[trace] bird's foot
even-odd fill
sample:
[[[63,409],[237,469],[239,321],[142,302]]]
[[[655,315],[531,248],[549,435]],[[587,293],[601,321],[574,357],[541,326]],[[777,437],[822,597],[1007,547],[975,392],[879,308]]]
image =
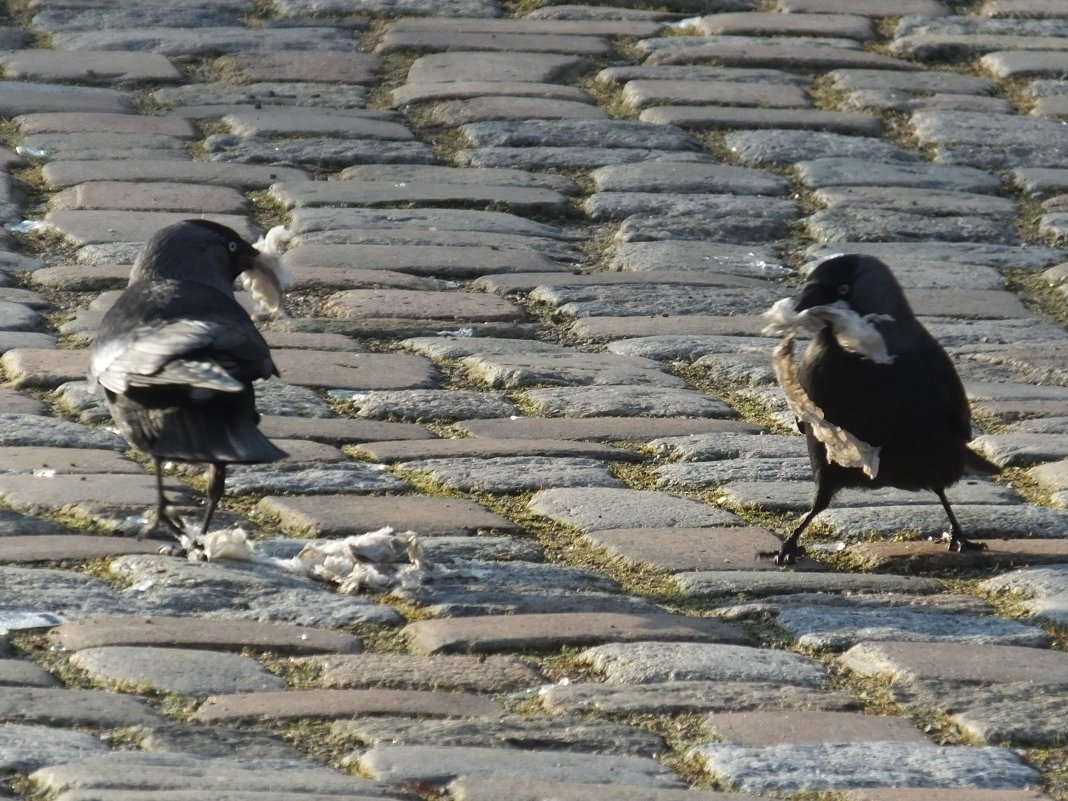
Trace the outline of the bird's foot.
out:
[[[179,539],[185,535],[185,527],[180,517],[170,508],[155,508],[146,515],[145,523],[139,535],[140,539],[152,538],[162,530],[172,538]]]
[[[785,543],[778,551],[759,551],[757,554],[758,558],[765,559],[770,558],[777,565],[782,566],[795,565],[797,557],[804,555],[805,551],[803,547],[796,546],[790,547]]]
[[[971,540],[961,537],[951,537],[949,541],[948,550],[952,552],[961,552],[970,551],[975,552],[988,550],[988,546],[984,542]]]

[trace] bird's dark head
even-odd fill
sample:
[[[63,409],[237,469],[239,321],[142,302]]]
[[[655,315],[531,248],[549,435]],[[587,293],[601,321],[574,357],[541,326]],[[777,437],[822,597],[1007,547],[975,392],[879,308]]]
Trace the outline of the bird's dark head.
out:
[[[130,281],[168,279],[198,282],[228,290],[239,275],[252,267],[259,252],[231,228],[209,220],[191,219],[163,228],[152,236],[135,262]]]
[[[822,262],[810,273],[795,307],[796,312],[815,307],[843,303],[860,315],[875,314],[888,314],[901,321],[913,316],[903,291],[887,265],[875,257],[855,254],[833,256]]]

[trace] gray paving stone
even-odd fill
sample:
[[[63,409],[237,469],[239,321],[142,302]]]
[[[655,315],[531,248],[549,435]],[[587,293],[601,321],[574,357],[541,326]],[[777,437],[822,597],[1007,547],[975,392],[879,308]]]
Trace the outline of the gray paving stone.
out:
[[[565,236],[557,226],[534,221],[503,212],[473,211],[453,209],[397,209],[383,210],[350,208],[346,209],[312,209],[295,209],[290,216],[289,230],[300,236],[327,230],[372,229],[413,229],[442,231],[473,232],[513,236],[542,238],[550,240],[564,240]],[[302,236],[294,245],[305,241]],[[361,241],[358,239],[347,239],[342,241]],[[421,244],[418,240],[409,243]]]
[[[101,690],[22,687],[10,687],[4,689],[0,702],[0,715],[6,723],[40,724],[58,727],[75,727],[114,728],[153,725],[161,720],[161,716],[140,698]]]
[[[724,418],[733,416],[733,410],[725,402],[688,389],[667,387],[600,384],[586,387],[570,387],[526,390],[522,396],[534,405],[538,412],[546,416],[577,417],[592,417],[615,416],[686,417]]]
[[[183,753],[191,756],[214,757],[228,757],[240,759],[269,758],[298,761],[300,755],[296,748],[278,735],[269,732],[243,730],[225,727],[192,727],[177,723],[170,725],[162,725],[141,733],[137,744],[144,751],[160,753]],[[121,798],[125,792],[138,791],[114,791]]]
[[[117,614],[144,611],[137,600],[122,596],[118,590],[100,579],[69,571],[39,567],[30,568],[1,566],[0,573],[4,580],[0,592],[0,607],[43,617],[31,627],[53,626],[67,619],[78,619],[97,614]],[[0,620],[1,629],[24,627]]]
[[[1033,783],[1039,774],[1008,749],[891,742],[848,744],[798,744],[763,747],[748,747],[723,743],[699,745],[690,751],[690,756],[702,762],[706,771],[733,788],[751,792],[791,792],[871,786],[919,786],[929,788],[1023,788]]]
[[[709,248],[706,243],[693,241],[664,240],[645,242],[627,242],[615,244],[608,252],[608,265],[611,269],[630,272],[662,271],[664,264],[670,264],[673,271],[718,272],[760,278],[780,278],[788,274],[789,270],[782,265],[772,249],[767,247],[724,244],[717,244],[715,248]]]
[[[468,534],[482,530],[517,531],[518,527],[507,519],[491,513],[470,500],[415,496],[407,497],[314,496],[294,497],[269,496],[259,502],[257,509],[265,515],[278,518],[283,530],[310,537],[325,536],[332,537],[363,533],[387,526],[400,530],[412,529],[425,536]]]
[[[427,690],[463,690],[482,693],[500,693],[519,690],[539,685],[543,680],[537,670],[518,657],[498,655],[423,655],[418,657],[395,653],[364,653],[356,655],[328,655],[298,658],[293,661],[301,668],[311,671],[317,685],[329,688],[359,688],[378,687]],[[343,730],[348,727],[340,722],[336,727]]]
[[[676,574],[675,580],[684,594],[695,596],[728,596],[743,593],[759,596],[808,592],[841,592],[846,593],[869,592],[936,593],[942,589],[936,580],[924,578],[878,574],[854,574],[793,572],[789,573],[751,570],[733,571],[711,571]]]
[[[701,461],[742,458],[807,457],[807,446],[804,438],[797,436],[783,436],[764,433],[744,433],[718,432],[659,438],[648,443],[649,450],[656,455],[678,461]]]
[[[98,209],[176,211],[224,214],[241,214],[248,212],[248,203],[240,193],[230,187],[197,185],[172,182],[145,182],[141,183],[98,181],[70,187],[52,196],[51,205],[53,209]]]
[[[908,61],[858,49],[856,42],[848,39],[820,37],[792,37],[771,38],[736,36],[686,36],[640,40],[636,45],[647,54],[643,63],[650,65],[667,65],[713,63],[719,66],[797,69],[823,71],[839,68],[865,68],[911,70],[915,67]]]
[[[948,524],[941,506],[937,503],[928,505],[883,506],[868,508],[832,508],[822,515],[819,523],[836,536],[854,538],[861,533],[886,538],[903,531],[918,532],[919,536],[940,539]],[[1023,505],[955,504],[954,511],[964,529],[979,538],[1055,537],[1060,538],[1068,536],[1068,516],[1055,510]],[[807,507],[807,503],[797,506],[799,511]]]
[[[674,680],[647,684],[627,685],[586,682],[544,686],[539,693],[539,700],[548,711],[556,713],[668,714],[678,712],[706,713],[715,711],[736,712],[778,709],[787,710],[846,710],[859,708],[856,700],[836,691],[822,690],[814,692],[813,687],[774,681]]]
[[[704,162],[711,160],[706,155],[689,151],[653,149],[641,147],[545,146],[528,145],[524,146],[487,146],[461,150],[455,155],[456,163],[464,166],[490,168],[547,169],[581,168],[590,169],[607,165],[657,161]]]
[[[556,751],[537,751],[501,748],[410,746],[379,746],[354,756],[350,763],[375,779],[392,783],[405,783],[413,781],[441,784],[459,778],[531,779],[561,781],[590,781],[654,787],[681,787],[679,780],[651,757],[574,754]]]
[[[665,746],[659,735],[631,726],[603,721],[588,721],[580,718],[546,717],[534,718],[515,715],[505,715],[493,721],[474,721],[449,719],[419,720],[392,716],[366,717],[351,721],[336,721],[330,729],[333,735],[343,740],[376,747],[384,745],[422,745],[444,747],[496,747],[530,749],[550,749],[566,752],[598,753],[632,756],[656,756]]]
[[[181,79],[181,75],[166,58],[158,54],[138,53],[64,53],[49,49],[41,50],[30,49],[11,52],[0,57],[8,76],[13,79],[55,82],[74,81],[85,83],[127,86],[149,83],[173,82]]]
[[[85,135],[96,133],[112,133],[126,135],[153,135],[191,139],[197,134],[189,121],[170,118],[152,117],[122,113],[98,113],[67,111],[60,112],[23,114],[15,119],[20,131],[28,137],[50,133],[54,134]]]
[[[4,447],[30,447],[93,448],[116,450],[123,450],[126,446],[120,436],[104,430],[91,428],[59,419],[34,414],[16,413],[0,414],[0,444]]]
[[[800,711],[783,713],[784,712],[714,713],[704,719],[704,727],[726,742],[749,747],[786,744],[852,742],[913,742],[929,744],[928,738],[909,720],[898,716],[830,711]]]
[[[283,81],[263,81],[232,86],[207,83],[193,83],[157,89],[150,94],[153,101],[169,109],[179,108],[173,113],[184,114],[182,107],[196,107],[217,105],[221,107],[251,105],[255,108],[294,107],[329,110],[357,110],[365,107],[367,102],[367,88],[362,86],[324,82],[321,74],[318,79],[299,82]],[[232,116],[242,117],[249,112],[228,112],[220,107],[218,115],[227,123]]]
[[[120,28],[151,26],[170,27],[210,27],[239,25],[240,21],[237,15],[240,11],[252,11],[248,4],[229,3],[219,8],[198,7],[188,8],[147,7],[130,9],[99,7],[48,8],[47,5],[33,17],[32,26],[42,31],[79,30],[95,29],[103,27]]]
[[[235,52],[220,59],[220,68],[231,71],[244,83],[292,81],[297,82],[318,82],[327,74],[334,82],[350,84],[368,84],[373,82],[381,66],[381,59],[373,54],[332,51],[261,51]]]
[[[613,65],[600,70],[594,77],[600,83],[623,85],[633,81],[660,82],[688,82],[693,81],[732,84],[774,84],[800,87],[808,84],[808,77],[784,69],[719,67],[701,64],[691,65]]]
[[[905,187],[851,186],[832,186],[816,190],[813,194],[817,201],[828,207],[868,208],[939,216],[960,215],[987,217],[998,219],[1014,219],[1016,212],[1016,205],[1011,199],[983,194]]]
[[[1030,466],[1037,463],[1054,461],[1068,457],[1068,435],[1044,433],[1040,434],[1015,433],[1011,434],[983,435],[975,439],[972,447],[1002,466]]]
[[[403,464],[404,470],[424,473],[432,480],[447,487],[466,492],[510,493],[561,487],[625,487],[623,483],[613,475],[608,465],[596,459],[531,456],[467,458],[414,460]]]
[[[551,307],[562,317],[617,316],[643,316],[655,314],[685,315],[696,314],[728,316],[757,313],[771,305],[782,290],[750,287],[742,288],[717,286],[671,285],[649,282],[608,285],[539,287],[529,294],[532,299]]]
[[[245,495],[253,493],[271,493],[284,492],[296,494],[319,494],[331,492],[371,493],[380,492],[394,492],[411,490],[410,484],[385,473],[381,466],[347,462],[326,465],[311,465],[307,463],[235,466],[228,471],[226,491],[231,495]],[[275,440],[283,447],[287,447],[287,442]]]
[[[892,609],[883,610],[875,609],[855,610],[833,607],[812,607],[799,606],[782,610],[777,619],[778,624],[786,629],[801,646],[834,650],[847,648],[861,640],[928,641],[1043,647],[1049,644],[1048,635],[1039,628],[993,617],[981,617],[959,614],[952,615],[916,610]]]
[[[614,354],[644,357],[664,361],[680,360],[690,362],[712,354],[747,352],[765,355],[776,346],[759,337],[707,335],[672,336],[668,335],[638,336],[628,339],[612,341],[608,343],[607,350]]]
[[[496,389],[516,389],[533,386],[555,385],[575,388],[591,386],[602,387],[631,386],[636,388],[636,399],[644,392],[670,392],[674,388],[681,392],[684,383],[676,377],[666,374],[660,365],[651,360],[636,357],[570,352],[540,353],[525,357],[519,354],[478,354],[461,359],[460,364],[468,376]],[[549,390],[533,390],[525,396],[535,401]]]
[[[684,526],[693,527],[727,525],[737,524],[738,520],[733,514],[689,499],[662,493],[625,489],[597,488],[586,490],[569,488],[544,490],[535,494],[528,505],[531,510],[561,522],[589,531],[639,526],[644,527]]]
[[[295,275],[299,276],[315,269],[342,269],[344,264],[359,263],[362,270],[383,271],[390,270],[420,276],[430,276],[448,279],[461,279],[493,274],[531,271],[557,271],[567,269],[546,254],[533,249],[525,250],[488,245],[453,246],[449,245],[415,244],[410,245],[399,242],[393,245],[379,244],[313,244],[298,246],[286,252],[283,262]],[[378,280],[385,282],[386,275]],[[437,288],[432,284],[426,288]]]
[[[1013,646],[938,643],[884,642],[865,642],[852,647],[839,657],[839,662],[857,675],[892,677],[895,683],[918,684],[927,681],[950,681],[983,685],[998,682],[1029,682],[1040,685],[1068,686],[1068,662],[1063,653],[1054,650],[1036,649]]]
[[[390,26],[390,30],[396,32],[422,31],[427,32],[461,32],[474,31],[499,34],[505,33],[577,35],[624,36],[652,35],[659,31],[660,26],[654,21],[613,17],[597,19],[588,18],[563,21],[550,18],[537,18],[524,15],[520,18],[508,19],[496,18],[456,19],[445,16],[423,16],[394,20]]]
[[[30,772],[49,764],[69,760],[76,760],[110,751],[109,747],[97,737],[76,731],[66,731],[50,727],[6,723],[0,724],[0,766],[7,771]]]
[[[136,751],[116,751],[102,755],[87,754],[55,759],[33,773],[33,781],[53,793],[69,794],[84,791],[104,791],[112,798],[144,798],[148,788],[166,798],[181,790],[202,794],[237,793],[266,794],[265,798],[275,801],[274,793],[280,794],[278,798],[323,796],[354,801],[388,797],[387,789],[369,780],[341,773],[306,760],[210,758],[180,753],[148,753]],[[86,797],[101,797],[102,793]],[[138,795],[119,795],[128,792]]]
[[[47,213],[44,222],[46,228],[63,236],[76,246],[96,243],[117,242],[145,242],[156,231],[165,226],[186,219],[189,212],[126,211],[108,210],[95,210],[54,210]],[[247,239],[255,239],[255,230],[245,217],[229,214],[211,214],[204,217],[232,228]]]
[[[698,130],[779,128],[824,131],[865,136],[877,136],[882,132],[883,124],[878,118],[865,113],[789,108],[781,109],[718,106],[661,105],[644,109],[639,116],[640,121]]]
[[[375,419],[396,419],[418,421],[476,419],[484,417],[510,416],[518,413],[517,407],[503,394],[468,390],[408,390],[404,391],[378,391],[365,393],[352,399],[353,408],[360,417]],[[392,439],[386,435],[376,439]]]
[[[521,82],[546,83],[557,82],[584,69],[587,63],[580,57],[562,54],[533,52],[524,49],[516,52],[501,53],[489,51],[448,51],[431,53],[420,56],[413,61],[407,73],[408,85],[471,81],[486,82]]]
[[[338,595],[328,592],[325,586],[303,575],[286,571],[276,566],[257,563],[221,560],[209,563],[196,563],[165,556],[120,556],[109,565],[110,573],[133,586],[128,595],[165,616],[180,616],[198,612],[229,621],[247,621],[289,623],[301,626],[340,626],[358,621],[389,625],[397,622],[399,616],[391,608],[353,595]],[[166,629],[173,632],[173,623]]]
[[[236,135],[244,138],[316,134],[391,140],[412,140],[414,136],[408,127],[397,120],[394,115],[376,111],[315,109],[268,106],[261,108],[236,111],[225,115],[221,120]]]
[[[816,16],[771,14],[762,12],[736,12],[716,14],[702,17],[695,29],[706,35],[728,34],[733,35],[789,35],[838,36],[866,40],[874,37],[871,19],[864,16],[844,14],[824,14]]]
[[[612,191],[594,193],[582,204],[585,211],[592,220],[617,219],[634,215],[646,215],[659,220],[678,218],[709,221],[706,225],[714,228],[719,218],[744,217],[747,208],[755,218],[768,218],[768,222],[784,225],[798,217],[800,212],[796,202],[787,199],[729,194],[670,193],[654,191]],[[658,238],[672,238],[667,235]]]
[[[241,26],[217,26],[196,29],[156,27],[58,31],[52,34],[52,43],[57,49],[71,51],[130,51],[160,53],[167,56],[193,56],[261,50],[295,50],[299,51],[332,50],[346,51],[352,48],[351,38],[342,30],[323,27],[308,27],[252,29]]]
[[[32,662],[21,659],[14,659],[0,658],[0,683],[4,686],[53,687],[59,684],[58,680],[50,673]]]
[[[693,164],[654,163],[608,166],[592,171],[591,177],[598,192],[661,192],[679,194],[690,192],[697,193],[759,195],[777,195],[786,193],[787,185],[784,179],[766,171],[718,164]]]
[[[69,160],[48,162],[42,169],[43,178],[53,190],[94,181],[174,181],[248,188],[265,188],[273,183],[284,180],[299,180],[305,177],[305,172],[289,167],[216,164],[197,161],[157,160],[138,161],[116,160]]]
[[[800,109],[811,108],[811,101],[800,87],[787,83],[772,83],[746,82],[744,96],[739,96],[737,84],[729,80],[722,81],[690,79],[662,80],[647,80],[637,79],[628,81],[623,88],[622,99],[628,106],[637,109],[659,106],[699,106],[710,105],[740,107],[785,108]]]
[[[939,261],[961,264],[975,264],[999,268],[1007,267],[1030,270],[1039,269],[1061,260],[1063,252],[1057,249],[1037,246],[1010,246],[981,243],[948,243],[929,242],[925,243],[837,243],[832,247],[820,244],[807,248],[806,257],[810,260],[819,260],[833,253],[862,252],[892,264],[902,261]]]
[[[809,216],[805,223],[810,236],[817,242],[832,243],[838,241],[858,242],[875,241],[907,242],[911,241],[978,242],[1011,245],[1020,242],[1013,224],[966,215],[941,216],[919,213],[906,213],[885,209],[871,208],[839,207],[819,211]]]
[[[758,458],[728,459],[712,462],[696,462],[658,466],[655,470],[658,488],[679,490],[688,489],[705,489],[739,481],[802,481],[812,476],[808,456],[793,458]]]
[[[254,659],[240,655],[188,649],[172,649],[116,647],[82,649],[72,655],[72,663],[85,671],[93,678],[118,685],[152,688],[163,692],[199,696],[232,692],[250,692],[285,689],[285,681],[268,672]]]
[[[757,130],[727,131],[726,136],[726,146],[733,155],[746,164],[762,164],[785,165],[802,161],[835,157],[842,158],[861,158],[868,162],[912,162],[916,160],[916,155],[887,140],[866,136],[855,136],[823,131],[778,130]]]
[[[758,553],[777,550],[781,542],[771,531],[757,527],[736,526],[696,528],[679,527],[614,529],[594,531],[584,535],[584,540],[608,552],[611,556],[633,564],[647,564],[664,571],[754,570],[772,566],[769,560],[759,558]]]
[[[232,135],[214,134],[205,139],[205,148],[214,163],[234,165],[272,165],[280,162],[310,168],[340,169],[358,163],[431,164],[435,159],[432,149],[420,142],[370,139],[351,139],[347,137],[302,137],[277,140],[243,139]]]
[[[834,186],[894,186],[951,191],[996,193],[1002,184],[997,177],[986,172],[968,167],[957,167],[911,163],[875,163],[854,158],[830,157],[796,163],[800,179],[806,184],[814,188]]]
[[[356,165],[342,171],[336,178],[343,180],[349,180],[405,182],[414,181],[429,183],[464,185],[469,184],[504,186],[537,187],[552,189],[567,195],[579,194],[581,190],[576,182],[563,175],[529,173],[525,171],[500,169],[492,171],[435,165]]]
[[[551,457],[580,457],[606,461],[611,460],[627,461],[641,459],[630,452],[608,445],[564,439],[543,439],[539,440],[506,438],[498,440],[486,438],[443,438],[426,440],[381,441],[358,446],[351,452],[357,457],[385,463],[406,463],[412,460],[430,460],[449,459],[540,456]]]
[[[984,587],[992,591],[1012,593],[1022,596],[1019,601],[1024,608],[1032,614],[1062,624],[1068,619],[1068,568],[1062,564],[1056,566],[1024,568],[984,581]]]
[[[687,642],[636,642],[600,645],[579,653],[578,659],[603,675],[609,684],[645,684],[682,681],[752,682],[820,688],[828,684],[824,668],[814,659],[783,651],[751,648],[743,645]]]
[[[1065,65],[1068,64],[1068,54],[1061,50],[1036,50],[1020,48],[1016,49],[997,50],[985,53],[977,60],[983,69],[998,78],[1025,78],[1039,75],[1058,76],[1063,74]]]
[[[939,161],[952,164],[969,164],[977,167],[994,170],[1018,167],[1060,167],[1068,145],[1062,128],[1057,121],[1001,114],[961,111],[919,111],[910,117],[910,126],[920,143],[934,147]]]
[[[654,126],[635,121],[621,120],[599,121],[535,121],[509,122],[511,121],[475,123],[461,127],[460,132],[473,146],[481,148],[492,147],[640,148],[646,150],[656,149],[686,151],[698,150],[697,143],[690,134],[672,126]]]
[[[605,38],[598,36],[497,32],[490,33],[479,31],[398,30],[390,26],[376,45],[375,52],[384,54],[408,51],[420,52],[449,50],[470,51],[477,50],[563,53],[584,56],[602,56],[608,53],[609,45]]]

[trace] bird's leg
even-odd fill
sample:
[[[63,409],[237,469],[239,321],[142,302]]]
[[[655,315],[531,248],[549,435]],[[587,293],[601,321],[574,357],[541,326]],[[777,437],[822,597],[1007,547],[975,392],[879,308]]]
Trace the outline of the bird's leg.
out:
[[[797,555],[802,551],[798,544],[801,535],[816,516],[828,507],[833,496],[834,492],[827,488],[830,482],[821,482],[817,476],[817,483],[811,508],[791,534],[783,543],[779,551],[774,557],[775,563],[779,565],[791,565],[795,563]]]
[[[217,506],[223,494],[226,475],[226,465],[222,463],[213,463],[209,465],[208,474],[207,504],[199,536],[203,537],[207,532],[211,520]]]
[[[949,544],[949,551],[984,550],[988,549],[985,543],[971,540],[966,538],[946,496],[944,489],[934,490],[938,496],[950,522],[951,530],[951,538]]]
[[[168,511],[169,505],[164,493],[163,485],[162,466],[160,460],[156,457],[152,458],[156,480],[157,496],[156,506],[149,514],[146,524],[138,538],[144,539],[148,535],[155,532],[162,524],[167,528],[177,537],[185,533],[179,520]]]

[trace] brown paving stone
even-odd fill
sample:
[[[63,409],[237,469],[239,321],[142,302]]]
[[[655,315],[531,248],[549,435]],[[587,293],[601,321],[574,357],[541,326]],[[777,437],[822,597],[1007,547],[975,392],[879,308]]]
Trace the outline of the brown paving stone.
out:
[[[0,363],[3,367],[12,386],[16,388],[53,388],[65,382],[84,378],[88,365],[88,351],[32,348],[17,348],[6,351],[0,359]]]
[[[88,560],[128,554],[158,554],[160,541],[122,537],[54,534],[50,535],[0,536],[0,563],[22,563],[68,561],[82,562]]]
[[[717,105],[737,107],[790,108],[806,109],[813,107],[810,98],[801,87],[789,84],[777,83],[747,82],[741,91],[738,83],[733,81],[691,80],[630,80],[623,87],[622,100],[632,107],[640,109],[660,105]]]
[[[778,550],[781,540],[768,530],[760,527],[721,527],[695,528],[671,527],[598,530],[585,534],[584,538],[594,545],[605,549],[612,555],[628,562],[647,564],[657,569],[674,572],[700,570],[750,570],[776,567],[770,559],[759,557],[759,553]]]
[[[687,315],[686,316],[642,317],[592,317],[578,320],[569,327],[569,332],[582,339],[595,340],[622,339],[645,336],[670,335],[719,335],[758,336],[767,323],[758,315],[711,316]]]
[[[849,13],[878,18],[886,17],[889,9],[883,0],[777,0],[776,9],[783,12],[797,13],[830,14]],[[952,13],[948,5],[938,0],[896,0],[892,9],[894,16],[918,15],[927,16],[943,16]]]
[[[1038,465],[1029,469],[1028,474],[1045,487],[1055,490],[1063,490],[1068,489],[1068,459]]]
[[[330,289],[381,288],[430,290],[437,289],[440,285],[431,279],[391,270],[336,267],[312,267],[301,268],[297,271],[291,271],[294,275],[294,286],[303,289]]]
[[[417,180],[401,182],[387,181],[363,181],[354,179],[341,181],[311,181],[277,184],[270,189],[272,197],[287,208],[330,206],[338,207],[355,206],[364,207],[387,206],[401,203],[417,205],[489,205],[506,208],[515,213],[531,215],[560,215],[566,211],[567,199],[555,190],[539,187],[504,186],[489,184],[465,184],[421,182]]]
[[[770,128],[816,130],[854,135],[877,136],[882,133],[883,125],[879,118],[864,113],[798,109],[749,108],[733,106],[696,106],[672,105],[647,108],[638,116],[641,121],[679,126],[684,128],[701,130],[714,129],[761,129]]]
[[[603,56],[611,50],[609,44],[602,36],[576,35],[560,35],[536,33],[491,33],[475,31],[393,30],[391,26],[382,37],[375,49],[376,53],[392,53],[404,51],[424,51],[475,50],[561,53],[585,56]]]
[[[584,457],[608,460],[636,460],[642,458],[631,452],[598,443],[583,443],[579,440],[521,439],[512,438],[494,439],[468,438],[372,442],[357,446],[354,451],[357,456],[383,463],[405,462],[409,460],[464,457],[530,456],[534,455],[551,456]]]
[[[450,82],[408,84],[398,87],[392,91],[391,107],[398,108],[413,104],[451,100],[491,97],[495,96],[534,99],[578,102],[592,105],[594,101],[590,95],[580,88],[548,83],[538,83],[526,81],[454,81]]]
[[[16,447],[0,447],[0,463],[5,473],[31,473],[38,470],[52,470],[60,474],[85,473],[143,473],[142,467],[113,451],[100,449],[79,448],[14,446]]]
[[[760,426],[742,421],[684,418],[600,417],[576,418],[550,418],[511,417],[460,421],[455,426],[471,436],[496,439],[511,438],[552,439],[562,438],[601,441],[646,441],[660,437],[707,433],[719,431],[757,433],[762,430]]]
[[[291,416],[276,416],[264,415],[261,419],[259,428],[268,438],[291,439],[299,438],[339,444],[409,439],[416,440],[434,439],[434,435],[423,426],[418,424],[342,418],[307,418]]]
[[[979,9],[979,15],[994,17],[1027,17],[1050,18],[1068,18],[1068,8],[1058,0],[987,0]]]
[[[313,51],[307,52],[287,50],[283,51],[254,51],[234,53],[223,57],[219,60],[219,66],[224,70],[232,70],[241,81],[248,82],[299,81],[322,81],[327,75],[332,82],[350,84],[369,84],[375,80],[381,65],[381,58],[372,54],[331,51]]]
[[[548,53],[517,52],[503,53],[484,51],[454,51],[433,53],[415,59],[408,71],[407,81],[408,85],[449,82],[529,82],[539,84],[560,83],[567,74],[577,74],[589,66],[584,59],[572,56]],[[472,21],[465,18],[465,23]]]
[[[390,23],[389,30],[395,32],[425,31],[430,32],[473,32],[497,34],[545,34],[643,37],[655,35],[660,28],[659,22],[622,17],[610,19],[571,19],[563,20],[530,18],[510,19],[505,18],[451,17],[406,17]]]
[[[280,349],[271,355],[284,381],[305,386],[363,390],[428,388],[436,383],[437,371],[426,358],[404,354],[375,354],[295,349]]]
[[[812,711],[758,711],[731,713],[713,713],[703,720],[704,727],[718,735],[726,742],[747,746],[762,746],[809,743],[900,742],[930,742],[908,718],[845,712]]]
[[[857,543],[849,546],[849,556],[866,568],[904,570],[958,567],[964,569],[971,567],[989,569],[995,565],[1006,567],[1049,563],[1068,562],[1068,541],[1060,539],[992,539],[982,539],[987,548],[982,552],[949,553],[944,544],[925,541],[881,542]]]
[[[324,308],[329,314],[349,318],[374,317],[394,317],[412,319],[457,320],[465,322],[491,322],[520,321],[527,317],[523,309],[510,300],[496,296],[469,292],[388,290],[351,290],[335,294],[326,300]]]
[[[7,414],[23,414],[40,415],[46,412],[44,404],[35,398],[9,389],[0,387],[0,406]]]
[[[145,242],[159,229],[189,218],[190,212],[87,210],[52,210],[45,215],[44,223],[48,229],[60,234],[77,246],[116,242]],[[197,217],[214,221],[230,227],[246,239],[254,240],[257,235],[256,229],[246,217],[229,214],[198,214]]]
[[[957,317],[968,319],[1027,319],[1033,315],[1015,294],[1001,290],[928,289],[916,290],[905,289],[905,293],[916,314],[920,316],[934,316]]]
[[[1046,684],[1068,685],[1068,654],[1059,651],[1018,646],[884,641],[880,642],[860,642],[838,658],[840,664],[859,676],[889,676],[898,682],[914,683],[930,680],[976,683],[1027,682]]]
[[[425,536],[466,534],[486,530],[513,532],[520,530],[517,525],[470,500],[419,496],[389,497],[340,495],[336,496],[266,497],[259,502],[256,509],[266,515],[279,518],[283,530],[310,536],[344,536],[359,534],[389,526],[401,531],[410,529]]]
[[[193,719],[203,723],[213,723],[251,719],[261,720],[281,720],[310,717],[325,718],[344,718],[369,714],[406,714],[439,717],[496,717],[504,712],[503,707],[488,698],[467,693],[372,689],[368,690],[294,690],[278,692],[260,692],[208,697],[193,715]]]
[[[70,291],[95,291],[125,286],[132,266],[109,264],[99,265],[65,264],[41,269],[28,274],[28,278],[31,284],[49,288],[64,289]]]
[[[172,160],[132,160],[60,160],[47,163],[42,169],[42,176],[50,189],[60,189],[74,185],[103,180],[160,182],[165,181],[192,182],[252,189],[263,189],[278,181],[300,180],[306,176],[305,171],[287,167]],[[158,118],[135,117],[136,120]]]
[[[206,213],[242,214],[248,212],[248,204],[243,195],[231,187],[216,186],[170,182],[124,182],[98,181],[70,187],[53,196],[50,203],[52,209],[102,209],[194,212],[198,215]]]
[[[436,104],[430,114],[431,120],[437,124],[453,127],[474,122],[495,120],[546,119],[606,119],[610,116],[606,111],[588,102],[540,98],[520,97],[512,95],[499,96],[482,96],[464,100],[458,100]]]
[[[300,245],[286,252],[283,262],[294,274],[299,282],[307,271],[314,268],[337,269],[349,264],[354,264],[365,270],[386,270],[425,275],[460,277],[501,273],[560,270],[565,269],[545,255],[534,250],[507,249],[483,246],[345,244],[341,245]]]
[[[448,784],[449,797],[458,801],[545,801],[592,801],[609,797],[612,801],[760,801],[759,797],[746,794],[725,793],[687,789],[674,789],[616,784],[532,780],[480,779],[465,776],[454,780]]]
[[[70,111],[19,115],[14,121],[24,136],[46,133],[110,133],[133,134],[157,134],[191,139],[200,135],[191,123],[182,119],[128,114],[113,114],[74,112]]]
[[[783,35],[840,37],[864,40],[874,38],[875,33],[872,21],[869,17],[859,15],[827,13],[814,15],[753,12],[717,13],[702,18],[695,29],[706,35],[739,35],[768,36]]]
[[[489,615],[476,617],[415,621],[402,629],[414,654],[446,653],[455,651],[481,653],[509,650],[535,649],[542,650],[609,642],[660,641],[719,642],[750,645],[752,639],[741,627],[708,618],[698,618],[668,614],[588,613]]]
[[[643,63],[649,65],[714,63],[719,66],[738,67],[760,67],[799,70],[828,70],[842,68],[861,68],[915,70],[916,66],[908,61],[862,50],[811,45],[717,45],[658,50],[647,57]]]
[[[359,638],[345,632],[291,625],[246,621],[191,618],[130,616],[126,617],[103,617],[63,624],[49,631],[48,639],[61,648],[73,651],[94,647],[121,646],[148,646],[186,648],[215,648],[231,651],[247,648],[294,653],[358,653],[362,647]]]
[[[280,461],[283,463],[326,462],[343,462],[348,460],[345,454],[333,445],[302,439],[276,439],[275,443],[283,450],[289,455]]]
[[[366,348],[353,339],[343,334],[265,330],[261,332],[271,348],[300,348],[309,350],[330,351],[367,352]]]
[[[487,276],[472,282],[472,288],[501,294],[532,291],[540,287],[616,286],[634,284],[741,287],[766,288],[767,282],[755,278],[712,272],[705,273],[680,270],[665,270],[630,272],[603,272],[579,273],[569,270],[549,273],[530,272]],[[704,319],[721,319],[716,316]]]
[[[311,671],[317,684],[327,688],[385,688],[433,690],[464,690],[486,693],[510,692],[536,686],[545,681],[538,672],[519,658],[512,656],[479,655],[415,656],[393,653],[364,653],[356,655],[326,655],[300,658],[291,661],[299,668]]]
[[[957,789],[940,788],[936,791],[926,788],[865,788],[845,792],[843,798],[847,801],[1053,801],[1052,797],[1036,789],[1007,790]]]
[[[0,117],[12,118],[24,115],[54,112],[73,112],[114,114],[133,113],[133,101],[128,94],[114,90],[92,89],[61,85],[8,82],[0,82]]]
[[[0,61],[9,79],[39,80],[49,82],[75,81],[81,83],[106,84],[121,84],[168,83],[182,80],[182,75],[165,56],[154,53],[99,51],[63,51],[52,49],[16,51],[0,55]]]

